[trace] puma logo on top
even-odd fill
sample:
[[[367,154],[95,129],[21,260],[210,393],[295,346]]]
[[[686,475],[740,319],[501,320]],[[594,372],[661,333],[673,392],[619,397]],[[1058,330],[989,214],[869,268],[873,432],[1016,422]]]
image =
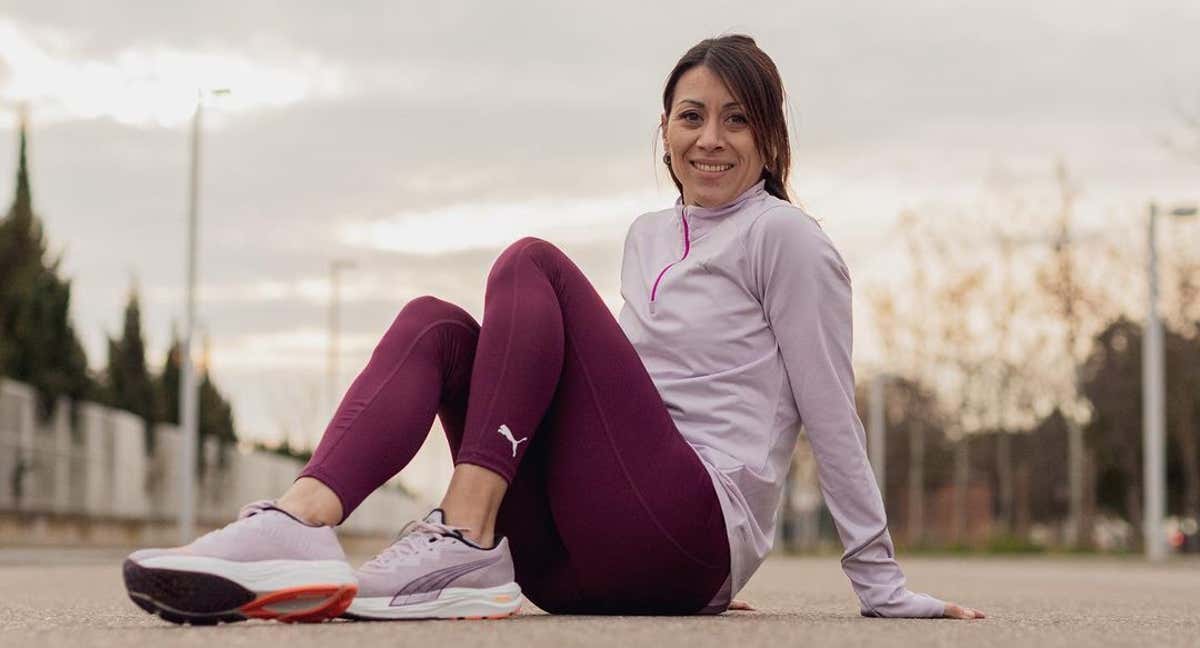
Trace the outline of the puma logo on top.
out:
[[[529,437],[524,437],[519,440],[515,439],[510,429],[504,423],[498,428],[497,432],[508,440],[512,444],[513,456],[515,459],[518,446],[521,442],[526,442]]]

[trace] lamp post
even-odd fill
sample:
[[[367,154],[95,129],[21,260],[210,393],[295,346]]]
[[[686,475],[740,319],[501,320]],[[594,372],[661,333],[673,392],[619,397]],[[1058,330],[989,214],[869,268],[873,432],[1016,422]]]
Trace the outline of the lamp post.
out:
[[[1165,514],[1165,367],[1162,325],[1157,306],[1159,296],[1156,237],[1158,206],[1152,202],[1148,209],[1149,214],[1147,236],[1148,255],[1147,260],[1148,289],[1147,322],[1143,338],[1143,444],[1144,512],[1143,529],[1146,559],[1156,562],[1165,559],[1167,547],[1162,531]],[[1192,205],[1173,208],[1167,214],[1174,217],[1189,217],[1197,215],[1197,206]]]
[[[330,284],[331,288],[329,314],[329,340],[327,366],[326,398],[331,417],[337,405],[337,398],[340,352],[340,283],[341,271],[355,268],[356,264],[352,260],[336,259],[330,262]]]
[[[191,345],[196,315],[195,289],[197,269],[198,225],[201,150],[200,141],[204,101],[207,96],[219,96],[229,94],[229,89],[198,90],[191,131],[190,164],[187,222],[186,263],[186,298],[184,329],[181,344],[179,415],[182,437],[179,478],[180,496],[178,515],[178,529],[181,545],[190,542],[194,534],[195,518],[195,493],[198,422],[198,385],[192,366]]]
[[[886,502],[886,409],[885,404],[886,386],[890,376],[883,373],[875,375],[870,384],[869,401],[869,425],[868,444],[869,460],[873,469],[882,499]]]

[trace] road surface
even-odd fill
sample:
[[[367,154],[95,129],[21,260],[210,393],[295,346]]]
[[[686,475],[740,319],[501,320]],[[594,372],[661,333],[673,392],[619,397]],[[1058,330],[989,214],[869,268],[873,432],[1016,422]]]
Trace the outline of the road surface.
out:
[[[1018,558],[913,558],[902,560],[913,588],[985,610],[991,617],[981,621],[863,619],[835,557],[771,558],[740,596],[757,606],[757,612],[731,612],[718,617],[563,617],[546,615],[529,606],[516,618],[499,621],[435,621],[388,623],[335,622],[318,625],[290,625],[257,621],[206,628],[178,627],[142,612],[126,598],[120,579],[121,552],[0,548],[0,646],[186,646],[232,648],[244,646],[333,647],[407,646],[438,647],[562,646],[732,648],[795,646],[939,646],[977,648],[1024,646],[1200,646],[1200,561],[1176,561],[1153,567],[1136,558],[1050,557]]]

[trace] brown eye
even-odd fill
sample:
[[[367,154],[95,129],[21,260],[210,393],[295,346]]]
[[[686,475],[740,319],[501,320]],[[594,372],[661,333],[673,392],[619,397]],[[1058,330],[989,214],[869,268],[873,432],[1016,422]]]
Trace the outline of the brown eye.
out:
[[[740,114],[730,115],[729,120],[736,125],[747,125],[749,120],[743,115]]]
[[[686,121],[694,123],[700,121],[700,116],[698,112],[694,111],[686,111],[680,115],[680,118]]]

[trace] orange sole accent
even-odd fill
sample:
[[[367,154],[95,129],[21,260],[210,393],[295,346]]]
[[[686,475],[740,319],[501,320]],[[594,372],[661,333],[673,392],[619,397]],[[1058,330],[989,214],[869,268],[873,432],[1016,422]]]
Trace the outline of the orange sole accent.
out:
[[[498,620],[512,617],[518,614],[520,610],[519,608],[511,612],[494,615],[481,616],[483,615],[456,617],[452,618],[456,620]]]
[[[338,617],[349,607],[357,592],[357,585],[316,585],[282,589],[261,595],[252,601],[240,607],[238,611],[247,618],[262,619],[272,619],[287,623],[315,623]],[[283,611],[271,610],[271,606],[283,603],[301,603],[312,600],[312,606]]]

